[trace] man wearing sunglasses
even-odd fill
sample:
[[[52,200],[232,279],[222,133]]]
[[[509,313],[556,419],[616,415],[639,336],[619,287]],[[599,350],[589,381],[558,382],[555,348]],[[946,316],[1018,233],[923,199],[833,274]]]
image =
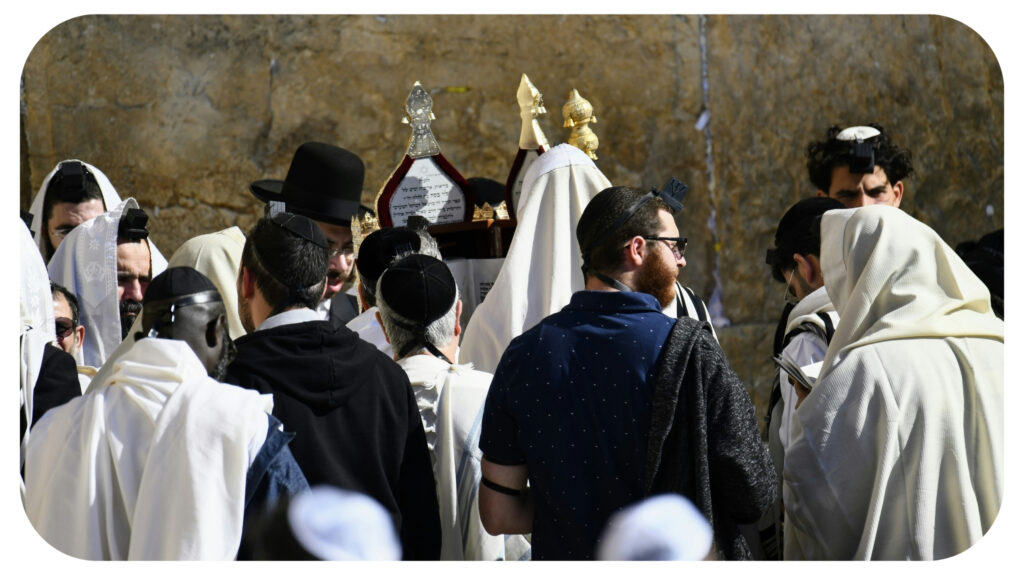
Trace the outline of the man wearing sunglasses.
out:
[[[706,322],[687,318],[671,319],[661,311],[675,299],[675,282],[684,244],[672,214],[683,206],[679,200],[686,187],[674,181],[663,191],[642,192],[628,187],[609,187],[590,200],[576,227],[586,281],[584,290],[574,293],[570,303],[512,341],[500,360],[485,402],[480,443],[481,452],[480,516],[488,533],[532,533],[533,559],[592,560],[602,529],[614,511],[655,493],[676,492],[690,498],[708,519],[714,519],[716,547],[721,559],[742,559],[751,557],[739,524],[756,522],[775,497],[775,473],[759,435],[750,396],[727,363]]]

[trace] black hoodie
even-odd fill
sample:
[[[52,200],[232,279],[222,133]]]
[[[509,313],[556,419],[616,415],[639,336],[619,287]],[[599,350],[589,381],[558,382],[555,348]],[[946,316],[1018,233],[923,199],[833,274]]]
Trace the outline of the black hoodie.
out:
[[[282,421],[286,430],[297,434],[289,447],[311,486],[322,482],[374,496],[391,514],[403,543],[403,560],[439,559],[441,546],[440,517],[429,453],[417,405],[407,376],[395,362],[344,326],[336,327],[325,321],[308,321],[257,331],[236,339],[237,355],[228,368],[227,382],[274,396],[273,414]]]

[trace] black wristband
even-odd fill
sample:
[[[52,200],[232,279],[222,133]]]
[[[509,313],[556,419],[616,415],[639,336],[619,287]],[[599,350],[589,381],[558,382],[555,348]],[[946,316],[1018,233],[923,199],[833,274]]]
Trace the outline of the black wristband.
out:
[[[481,477],[481,483],[491,489],[500,493],[515,497],[521,496],[522,491],[500,485],[490,480],[485,477]]]

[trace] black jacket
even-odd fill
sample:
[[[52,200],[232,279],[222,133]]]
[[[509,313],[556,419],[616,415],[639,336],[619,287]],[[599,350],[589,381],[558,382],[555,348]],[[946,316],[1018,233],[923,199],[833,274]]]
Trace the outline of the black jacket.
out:
[[[373,496],[391,513],[403,544],[403,559],[438,559],[440,555],[440,517],[430,458],[417,405],[407,376],[396,363],[345,327],[336,327],[325,321],[310,321],[258,331],[236,339],[237,355],[228,368],[227,382],[275,396],[273,414],[283,422],[286,429],[297,434],[289,447],[311,486],[326,483]]]
[[[645,479],[649,494],[676,492],[688,497],[712,524],[719,557],[725,559],[749,559],[752,551],[740,530],[740,524],[755,523],[772,504],[776,494],[776,477],[772,461],[760,437],[752,402],[743,384],[730,368],[706,323],[680,317],[665,343],[656,369]]]

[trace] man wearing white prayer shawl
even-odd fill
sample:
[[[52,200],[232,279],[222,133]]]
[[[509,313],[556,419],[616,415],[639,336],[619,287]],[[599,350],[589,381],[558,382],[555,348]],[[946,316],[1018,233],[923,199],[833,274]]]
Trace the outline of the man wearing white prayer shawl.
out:
[[[45,267],[26,226],[17,225],[20,243],[20,331],[19,335],[20,359],[20,374],[21,434],[20,467],[24,465],[30,430],[37,420],[51,408],[62,404],[81,394],[77,381],[73,358],[54,344],[56,337],[55,329],[54,308]],[[21,487],[24,496],[24,482]]]
[[[228,339],[223,304],[212,282],[193,268],[172,268],[155,279],[145,301],[149,313],[143,329],[147,334],[118,359],[99,389],[49,411],[34,428],[27,450],[25,473],[25,511],[38,533],[55,548],[77,558],[96,560],[231,560],[238,554],[244,521],[251,521],[280,496],[309,489],[287,446],[291,438],[271,415],[273,397],[219,383],[210,376],[226,369]]]
[[[94,166],[79,160],[69,159],[60,162],[47,174],[31,204],[29,212],[33,215],[31,229],[36,244],[45,261],[49,261],[61,241],[75,226],[120,204],[121,200],[114,187],[104,173]],[[51,181],[56,185],[50,190]]]
[[[138,208],[137,200],[129,197],[112,209],[79,225],[67,235],[48,264],[49,278],[68,289],[78,297],[81,323],[89,334],[76,361],[81,365],[100,367],[123,339],[125,321],[133,321],[146,286],[152,277],[164,271],[167,266],[166,260],[148,237],[135,241],[118,239],[122,218]],[[128,310],[133,305],[137,307],[134,315],[129,311],[122,312],[122,308]],[[131,234],[141,234],[145,229],[134,229]]]
[[[246,334],[238,313],[237,293],[235,285],[246,235],[236,225],[219,231],[194,237],[183,243],[171,256],[167,263],[168,268],[179,267],[190,267],[207,276],[217,287],[225,304],[225,312],[227,317],[229,334],[233,340]],[[139,314],[125,338],[107,358],[106,365],[122,355],[135,341],[134,335],[140,332],[144,317],[144,310]],[[102,366],[95,377],[103,379],[108,369]],[[90,385],[84,392],[93,391],[96,387]]]
[[[833,210],[822,215],[821,267],[828,294],[841,318],[829,346],[816,384],[794,413],[784,465],[785,559],[942,559],[962,552],[983,537],[999,511],[1003,490],[1003,324],[992,312],[988,290],[933,230],[895,207],[877,205],[848,210]]]
[[[580,268],[581,256],[575,233],[577,223],[590,198],[612,185],[584,152],[568,144],[559,144],[538,157],[525,173],[517,218],[517,227],[503,264],[486,298],[476,309],[466,328],[460,352],[460,362],[471,362],[482,371],[493,372],[502,354],[512,339],[568,304],[572,294],[584,288],[584,279]]]
[[[492,375],[455,362],[461,331],[459,320],[462,305],[455,279],[445,263],[430,255],[412,254],[389,266],[379,278],[375,294],[380,322],[395,351],[394,358],[409,377],[423,424],[437,488],[442,530],[441,560],[506,560],[505,537],[487,534],[480,519],[477,492],[480,477],[480,451],[478,447],[482,410]],[[515,534],[515,540],[522,546],[522,537]]]

